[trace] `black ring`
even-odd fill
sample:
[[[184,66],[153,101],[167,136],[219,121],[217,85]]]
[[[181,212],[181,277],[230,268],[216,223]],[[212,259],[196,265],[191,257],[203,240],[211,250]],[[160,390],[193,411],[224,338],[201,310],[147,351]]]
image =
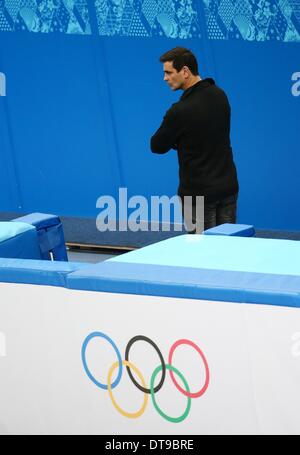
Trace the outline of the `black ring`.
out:
[[[125,353],[125,360],[129,362],[129,353],[130,349],[135,342],[140,341],[144,341],[152,345],[156,351],[160,359],[162,367],[162,375],[160,383],[154,388],[154,393],[157,393],[162,387],[164,383],[166,375],[166,367],[164,359],[161,352],[156,344],[150,339],[144,336],[136,336],[130,340],[127,345]],[[131,372],[131,368],[127,366],[126,368],[130,378],[136,387],[141,391],[148,394],[151,394],[151,390],[143,387],[136,381]]]

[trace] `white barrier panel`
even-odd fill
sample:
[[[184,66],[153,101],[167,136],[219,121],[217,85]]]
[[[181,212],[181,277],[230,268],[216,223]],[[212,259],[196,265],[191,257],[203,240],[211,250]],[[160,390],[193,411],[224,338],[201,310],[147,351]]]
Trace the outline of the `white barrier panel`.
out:
[[[300,404],[300,358],[297,354],[300,328],[300,309],[267,306],[131,295],[76,291],[60,288],[28,285],[0,284],[0,333],[5,334],[6,356],[0,358],[0,434],[58,434],[153,435],[240,434],[300,434],[299,408]],[[123,362],[127,346],[133,381],[124,367],[121,376],[117,365],[111,376],[112,391],[106,390],[109,371],[118,359],[117,352]],[[158,371],[162,363],[159,352],[165,363],[176,369],[172,379],[168,365],[165,380],[161,385],[162,371]],[[152,377],[155,389],[163,386],[151,395],[140,390],[141,375],[148,389]],[[173,346],[174,350],[171,360],[168,355]],[[133,339],[138,336],[147,338]]]

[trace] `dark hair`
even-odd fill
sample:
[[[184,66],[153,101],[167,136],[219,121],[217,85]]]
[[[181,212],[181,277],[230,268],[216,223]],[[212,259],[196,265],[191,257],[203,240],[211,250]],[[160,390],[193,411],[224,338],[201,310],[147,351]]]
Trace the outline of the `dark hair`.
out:
[[[173,62],[173,67],[179,72],[185,65],[190,69],[191,73],[195,76],[199,75],[197,59],[194,55],[188,48],[177,47],[163,54],[160,58],[161,63],[169,62]]]

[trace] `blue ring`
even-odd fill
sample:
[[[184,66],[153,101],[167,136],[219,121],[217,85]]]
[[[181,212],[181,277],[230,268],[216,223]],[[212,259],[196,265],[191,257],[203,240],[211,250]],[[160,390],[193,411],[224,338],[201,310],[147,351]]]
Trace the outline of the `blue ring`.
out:
[[[90,380],[97,386],[102,389],[108,390],[108,386],[97,381],[91,373],[87,365],[86,358],[86,351],[88,343],[94,338],[97,337],[103,338],[111,344],[115,351],[117,355],[119,363],[119,372],[117,378],[111,386],[112,389],[116,387],[119,383],[121,379],[123,370],[122,359],[119,351],[116,345],[113,340],[103,333],[99,332],[93,332],[86,338],[83,344],[82,349],[82,360],[85,371]]]

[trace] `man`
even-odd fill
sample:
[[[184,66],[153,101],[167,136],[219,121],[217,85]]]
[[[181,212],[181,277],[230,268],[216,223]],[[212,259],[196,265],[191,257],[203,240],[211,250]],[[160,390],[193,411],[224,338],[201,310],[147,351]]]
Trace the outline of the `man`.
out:
[[[230,119],[231,109],[226,95],[215,83],[213,79],[201,79],[199,74],[197,61],[192,52],[184,48],[178,47],[163,54],[160,60],[164,68],[164,79],[173,91],[184,90],[183,96],[167,112],[160,127],[151,139],[151,149],[153,153],[163,154],[174,148],[178,153],[180,182],[178,192],[184,206],[184,196],[192,196],[193,205],[192,216],[193,225],[196,225],[196,196],[204,196],[204,230],[220,224],[236,222],[236,214],[238,187],[237,175],[230,143]]]

